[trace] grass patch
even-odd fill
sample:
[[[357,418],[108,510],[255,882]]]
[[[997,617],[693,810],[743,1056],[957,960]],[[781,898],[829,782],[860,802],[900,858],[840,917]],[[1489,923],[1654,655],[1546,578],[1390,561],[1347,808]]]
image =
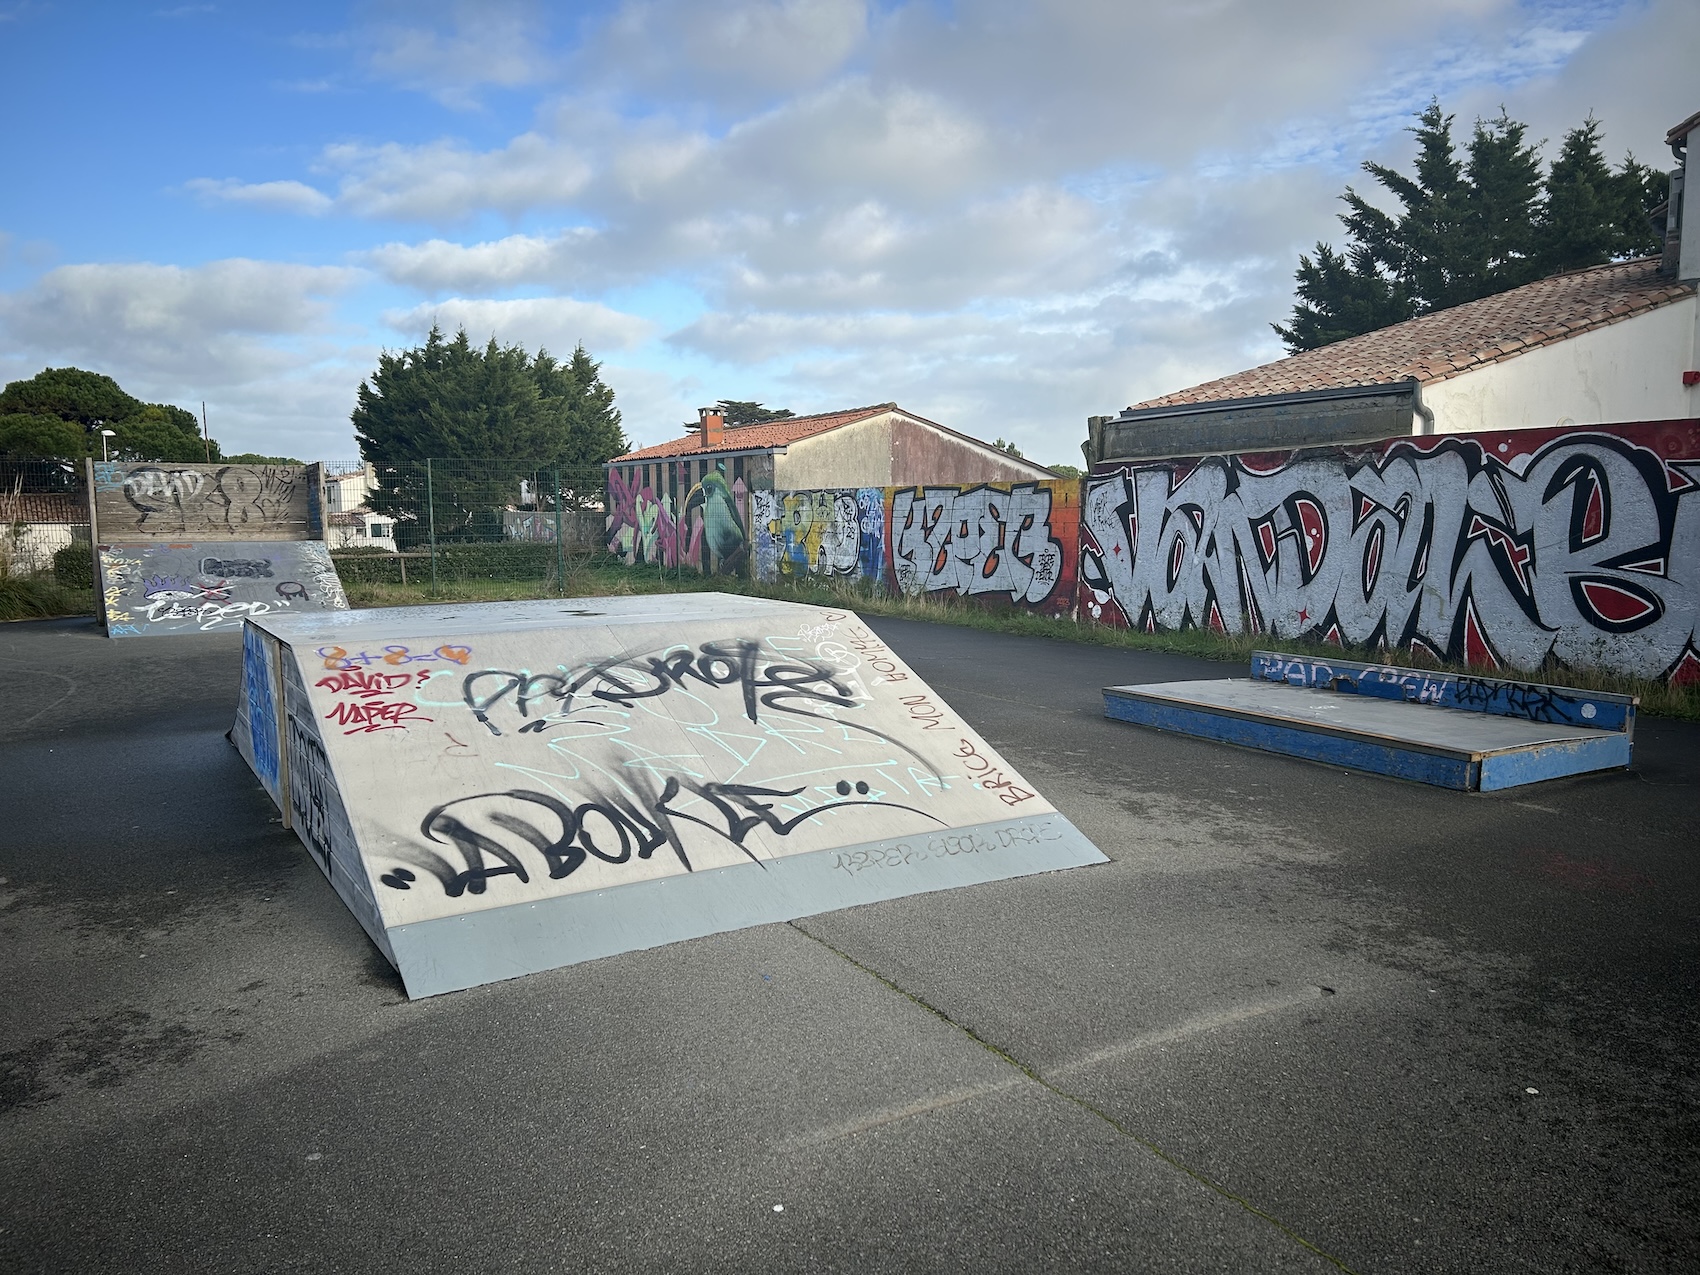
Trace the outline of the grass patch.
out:
[[[441,580],[434,597],[426,585],[345,583],[349,601],[356,606],[414,605],[434,601],[482,601],[716,591],[855,610],[863,614],[908,619],[1124,649],[1167,653],[1245,665],[1254,649],[1321,658],[1346,658],[1433,671],[1462,671],[1412,651],[1359,651],[1259,634],[1222,634],[1205,629],[1151,634],[1016,609],[928,597],[893,596],[858,581],[805,579],[794,583],[766,585],[735,577],[707,577],[649,566],[630,568],[603,554],[569,561],[564,587],[557,588],[552,574],[544,581]],[[1700,686],[1677,687],[1596,668],[1551,666],[1533,669],[1507,668],[1490,675],[1503,678],[1641,697],[1641,711],[1656,716],[1700,721]]]
[[[92,589],[67,588],[50,577],[0,575],[0,622],[30,619],[94,614],[94,599]]]

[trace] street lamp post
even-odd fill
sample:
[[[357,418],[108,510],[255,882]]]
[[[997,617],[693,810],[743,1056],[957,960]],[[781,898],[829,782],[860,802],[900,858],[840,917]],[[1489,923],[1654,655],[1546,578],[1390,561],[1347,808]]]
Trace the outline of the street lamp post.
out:
[[[103,462],[109,460],[107,440],[115,436],[115,431],[110,429],[102,429],[100,433],[102,437],[103,457]]]

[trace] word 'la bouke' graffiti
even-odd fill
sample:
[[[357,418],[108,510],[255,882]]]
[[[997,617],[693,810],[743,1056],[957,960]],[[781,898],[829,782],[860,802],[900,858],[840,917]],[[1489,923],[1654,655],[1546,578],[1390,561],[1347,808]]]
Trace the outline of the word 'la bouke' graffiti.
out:
[[[1640,676],[1700,679],[1694,636],[1700,605],[1700,467],[1669,460],[1622,437],[1588,434],[1564,436],[1540,448],[1514,471],[1472,439],[1448,438],[1429,448],[1394,441],[1371,459],[1349,460],[1340,452],[1299,459],[1265,472],[1232,455],[1140,466],[1090,478],[1084,500],[1080,573],[1082,616],[1162,631],[1207,625],[1231,632],[1312,635],[1361,646],[1423,647],[1442,658],[1537,668],[1549,654],[1569,665],[1601,665]]]
[[[904,866],[903,854],[1018,853],[1016,832],[973,845],[953,831],[1055,811],[976,734],[945,708],[856,616],[789,606],[793,630],[756,636],[683,637],[605,654],[566,661],[551,664],[534,635],[498,632],[448,643],[393,643],[371,652],[325,647],[308,692],[319,735],[335,761],[339,787],[390,926],[560,894],[896,838],[912,838],[892,861],[845,858],[845,873]],[[310,773],[311,756],[290,763]],[[329,864],[329,842],[315,851]]]

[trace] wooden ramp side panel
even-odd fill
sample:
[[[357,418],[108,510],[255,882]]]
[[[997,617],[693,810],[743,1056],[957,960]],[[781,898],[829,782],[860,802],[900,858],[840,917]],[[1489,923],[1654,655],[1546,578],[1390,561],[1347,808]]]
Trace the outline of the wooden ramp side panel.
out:
[[[116,638],[236,631],[249,619],[275,614],[348,609],[347,600],[324,542],[299,540],[275,542],[137,543],[105,544],[97,548],[98,599],[109,636]]]
[[[1631,763],[1632,745],[1627,733],[1617,731],[1602,731],[1596,738],[1548,742],[1525,749],[1484,755],[1481,763],[1480,786],[1482,791],[1500,790],[1567,776],[1606,770],[1627,768]]]

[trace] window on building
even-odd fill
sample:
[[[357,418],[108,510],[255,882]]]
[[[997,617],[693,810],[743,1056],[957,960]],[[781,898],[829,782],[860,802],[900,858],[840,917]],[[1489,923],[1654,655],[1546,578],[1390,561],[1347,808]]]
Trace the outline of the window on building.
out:
[[[368,536],[372,538],[388,538],[390,530],[387,524],[374,521],[369,524],[367,532]]]

